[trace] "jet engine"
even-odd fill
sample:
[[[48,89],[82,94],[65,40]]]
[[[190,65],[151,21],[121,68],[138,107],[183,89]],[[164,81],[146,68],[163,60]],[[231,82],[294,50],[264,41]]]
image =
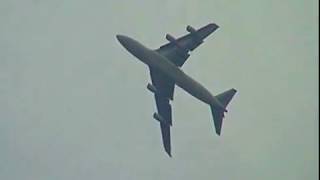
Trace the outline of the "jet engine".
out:
[[[191,33],[195,33],[196,31],[192,26],[188,25],[186,28],[187,31]]]
[[[149,83],[148,82],[147,88],[148,90],[156,94],[157,92],[157,90],[155,86]]]
[[[170,42],[174,44],[178,49],[179,50],[178,52],[179,54],[182,58],[187,59],[189,57],[188,50],[184,48],[180,45],[176,39],[177,38],[175,38],[169,34],[166,34],[166,39]]]
[[[166,34],[166,39],[170,42],[174,44],[179,47],[181,47],[177,41],[176,38],[169,34]]]
[[[203,41],[199,36],[197,33],[197,32],[192,26],[188,25],[186,28],[187,31],[191,33],[191,34],[194,38],[199,44],[203,42]]]
[[[164,118],[160,115],[158,113],[154,113],[153,116],[153,118],[157,120],[162,123],[166,123]]]

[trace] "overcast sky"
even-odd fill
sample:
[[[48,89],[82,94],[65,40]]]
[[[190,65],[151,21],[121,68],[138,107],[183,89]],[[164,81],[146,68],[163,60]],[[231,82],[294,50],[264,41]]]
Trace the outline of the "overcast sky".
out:
[[[146,180],[208,179],[229,180],[285,180],[318,179],[318,116],[318,1],[284,0],[248,0],[227,2],[222,0],[165,0],[161,1],[151,0],[130,1],[82,0],[0,0],[0,179],[7,180],[68,180],[72,179],[81,180],[115,179]],[[125,34],[152,48],[156,48],[165,43],[165,34],[169,33],[177,37],[186,33],[185,26],[191,25],[197,28],[213,22],[221,27],[206,39],[205,43],[195,50],[184,66],[183,70],[215,94],[234,87],[238,92],[228,107],[221,137],[215,136],[210,108],[177,87],[173,106],[172,150],[173,158],[169,158],[164,152],[161,141],[159,123],[151,117],[156,108],[153,96],[145,87],[150,80],[148,68],[123,49],[115,38],[115,34]]]

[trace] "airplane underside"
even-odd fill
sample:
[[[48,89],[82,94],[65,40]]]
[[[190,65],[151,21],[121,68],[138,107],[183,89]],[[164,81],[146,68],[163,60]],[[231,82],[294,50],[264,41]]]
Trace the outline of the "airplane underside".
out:
[[[202,41],[219,27],[215,24],[209,24],[197,30],[190,26],[185,29],[190,33],[177,39],[167,33],[166,39],[170,42],[153,51],[148,49],[138,42],[128,37],[117,34],[117,38],[122,45],[132,54],[140,60],[148,65],[150,70],[151,82],[147,85],[147,89],[151,91],[154,95],[158,112],[153,113],[153,118],[160,122],[161,135],[165,151],[171,158],[171,140],[170,129],[172,125],[172,110],[170,102],[173,100],[174,88],[177,85],[198,99],[210,105],[211,110],[216,133],[221,136],[222,125],[225,112],[227,112],[226,108],[229,103],[237,91],[233,88],[222,93],[214,97],[206,88],[183,72],[180,68],[181,68],[190,55],[189,52],[194,50],[201,44],[204,42]]]

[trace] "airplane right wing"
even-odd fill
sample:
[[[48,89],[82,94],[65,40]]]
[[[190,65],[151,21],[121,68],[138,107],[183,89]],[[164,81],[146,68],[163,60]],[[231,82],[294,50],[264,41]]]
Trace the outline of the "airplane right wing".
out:
[[[154,93],[154,95],[158,112],[159,113],[154,113],[153,117],[160,122],[161,133],[162,137],[163,145],[165,150],[171,158],[171,144],[170,127],[172,124],[172,111],[170,103],[170,99],[173,100],[173,95],[174,91],[175,83],[158,70],[150,67],[150,76],[151,74],[152,85],[148,83],[148,89]]]
[[[189,51],[193,51],[195,49],[201,44],[202,44],[204,39],[217,29],[218,29],[218,25],[212,23],[205,26],[197,30],[196,30],[190,26],[187,26],[186,30],[190,33],[177,39],[176,39],[172,36],[168,34],[167,33],[166,38],[169,42],[158,49],[156,51],[166,57],[177,66],[181,67],[188,58],[190,55],[189,56]]]
[[[166,99],[156,94],[155,95],[156,103],[158,111],[158,113],[156,113],[153,115],[155,119],[156,119],[160,122],[161,134],[162,138],[163,146],[168,155],[171,157],[171,138],[170,131],[172,120],[172,111],[171,106],[168,99]]]

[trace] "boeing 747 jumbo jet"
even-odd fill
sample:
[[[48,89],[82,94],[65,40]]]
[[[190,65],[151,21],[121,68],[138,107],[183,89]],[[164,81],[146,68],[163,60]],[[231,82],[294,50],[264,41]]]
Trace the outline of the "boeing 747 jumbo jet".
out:
[[[151,81],[147,86],[147,89],[151,91],[154,95],[158,112],[153,114],[154,119],[158,120],[160,124],[164,149],[171,158],[171,145],[170,128],[172,125],[172,111],[170,103],[170,100],[173,100],[174,88],[176,85],[183,89],[191,95],[212,107],[211,108],[216,134],[220,135],[221,133],[222,121],[224,117],[224,113],[227,112],[226,107],[236,92],[236,89],[231,89],[216,96],[214,96],[204,87],[185,73],[180,69],[185,62],[190,57],[189,51],[192,51],[202,44],[204,39],[219,27],[215,24],[209,24],[197,30],[190,26],[185,29],[190,33],[177,39],[167,33],[166,38],[169,42],[158,49],[154,50],[147,48],[140,43],[133,39],[123,35],[118,35],[116,36],[119,42],[133,55],[148,66],[150,71]]]

